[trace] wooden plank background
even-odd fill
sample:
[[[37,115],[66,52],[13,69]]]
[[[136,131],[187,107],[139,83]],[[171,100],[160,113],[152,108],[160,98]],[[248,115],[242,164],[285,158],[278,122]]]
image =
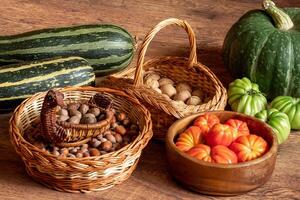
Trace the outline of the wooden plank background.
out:
[[[197,36],[198,54],[199,61],[210,67],[226,86],[232,80],[229,73],[223,65],[221,57],[221,48],[226,33],[231,26],[242,14],[251,9],[257,9],[261,7],[261,0],[126,0],[49,0],[45,1],[39,0],[0,0],[0,35],[9,35],[42,28],[91,23],[113,23],[124,27],[141,40],[149,29],[163,19],[174,17],[187,20],[194,29]],[[90,193],[85,195],[64,193],[48,189],[32,180],[25,172],[24,167],[20,159],[15,153],[9,141],[8,130],[8,122],[11,114],[0,114],[0,199],[62,199],[66,200],[83,198],[87,200],[92,199],[196,199],[215,199],[215,197],[202,196],[184,189],[177,184],[168,173],[164,152],[164,143],[151,142],[144,152],[137,169],[129,180],[106,191]],[[300,132],[293,132],[287,142],[280,147],[276,168],[269,182],[260,188],[241,196],[220,198],[225,199],[300,199],[300,159],[299,154]],[[168,27],[158,35],[150,46],[147,57],[169,55],[188,56],[188,41],[185,32],[175,27]],[[277,4],[283,6],[300,6],[300,0],[277,0]]]

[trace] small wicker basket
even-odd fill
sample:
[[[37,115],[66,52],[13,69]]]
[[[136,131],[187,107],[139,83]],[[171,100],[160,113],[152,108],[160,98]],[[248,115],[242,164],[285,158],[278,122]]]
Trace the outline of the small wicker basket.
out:
[[[104,85],[115,88],[123,88],[130,94],[135,96],[148,108],[151,113],[153,125],[154,138],[159,139],[164,139],[166,132],[169,127],[177,118],[181,118],[197,112],[212,110],[224,110],[227,98],[227,92],[220,81],[209,68],[197,62],[196,43],[195,35],[189,24],[185,21],[173,18],[170,18],[159,23],[147,34],[142,44],[137,63],[137,67],[134,76],[134,80],[122,78],[108,77],[103,83]],[[185,29],[188,34],[191,50],[189,58],[177,57],[164,57],[152,59],[144,63],[145,54],[150,43],[156,34],[165,27],[173,24]],[[163,95],[143,84],[144,75],[150,72],[154,72],[163,77],[167,77],[178,83],[181,82],[187,82],[194,87],[201,88],[206,95],[209,101],[199,105],[187,105],[181,102],[170,100],[166,100]],[[131,75],[126,76],[131,77]]]
[[[103,155],[83,158],[59,158],[49,153],[38,148],[25,140],[22,136],[28,132],[33,131],[38,127],[41,107],[44,97],[46,93],[39,93],[24,101],[21,105],[17,107],[10,121],[10,133],[11,141],[17,152],[21,157],[25,164],[27,173],[36,180],[49,187],[57,190],[71,192],[86,192],[102,190],[109,188],[124,181],[129,177],[136,167],[142,151],[152,136],[152,124],[150,114],[145,107],[141,105],[137,99],[129,96],[123,92],[119,90],[104,88],[82,87],[71,87],[59,89],[69,100],[86,100],[93,96],[99,92],[103,93],[113,100],[113,105],[116,110],[127,113],[131,121],[136,122],[140,130],[139,134],[134,141],[117,151]]]
[[[107,108],[103,108],[91,101],[94,97],[88,100],[90,101],[85,101],[80,100],[80,102],[76,101],[74,102],[72,98],[66,95],[62,95],[65,97],[59,97],[62,99],[64,98],[64,106],[65,106],[71,103],[84,103],[90,106],[94,107],[98,107],[102,113],[105,113],[105,118],[98,122],[93,124],[75,124],[65,121],[60,121],[56,119],[56,124],[64,134],[61,134],[60,131],[46,131],[52,128],[53,124],[49,124],[47,119],[51,119],[56,118],[56,113],[49,112],[51,109],[47,101],[48,95],[62,94],[54,90],[50,90],[46,95],[44,99],[44,103],[41,109],[41,125],[42,131],[44,127],[43,136],[47,138],[52,143],[62,147],[66,147],[77,146],[81,143],[85,143],[89,138],[94,137],[106,131],[110,128],[110,125],[114,115],[110,107],[111,99],[104,96],[102,98],[102,106],[108,106]],[[96,94],[101,96],[101,92]],[[58,105],[57,102],[54,106]],[[45,120],[43,123],[43,119]]]

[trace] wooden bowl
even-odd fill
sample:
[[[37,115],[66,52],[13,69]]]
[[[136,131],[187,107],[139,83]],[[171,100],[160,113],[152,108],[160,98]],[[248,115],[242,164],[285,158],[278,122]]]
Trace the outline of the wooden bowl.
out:
[[[174,178],[180,182],[184,186],[194,191],[199,192],[204,194],[228,196],[236,195],[244,193],[254,189],[264,184],[271,176],[275,165],[278,146],[277,139],[269,125],[253,117],[234,112],[224,111],[212,111],[207,113],[212,113],[218,116],[222,123],[231,118],[241,119],[247,123],[251,133],[254,133],[264,138],[267,142],[269,146],[269,150],[260,158],[247,162],[235,164],[225,164],[211,163],[199,160],[190,156],[176,148],[174,141],[177,135],[186,129],[196,118],[204,113],[201,113],[192,115],[177,121],[169,128],[166,139],[166,149],[169,166],[170,171]]]

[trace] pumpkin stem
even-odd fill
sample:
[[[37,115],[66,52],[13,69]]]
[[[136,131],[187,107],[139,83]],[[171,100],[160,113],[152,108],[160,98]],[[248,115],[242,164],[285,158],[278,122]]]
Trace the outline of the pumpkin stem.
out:
[[[294,25],[290,17],[284,11],[277,7],[273,1],[269,0],[264,0],[263,3],[263,7],[265,10],[272,18],[275,23],[276,27],[280,29],[285,31],[291,29]]]

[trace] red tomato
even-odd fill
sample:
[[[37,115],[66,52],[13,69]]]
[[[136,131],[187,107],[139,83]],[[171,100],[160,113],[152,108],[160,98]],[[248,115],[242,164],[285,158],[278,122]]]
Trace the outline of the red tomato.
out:
[[[243,162],[255,159],[259,157],[264,154],[267,150],[268,149],[268,145],[266,141],[261,137],[253,134],[252,134],[245,136],[241,136],[236,139],[230,146],[229,148],[236,153],[236,154],[238,158],[239,162]]]
[[[209,132],[206,136],[205,138],[208,145],[209,145],[212,147],[217,145],[221,145],[228,146],[232,143],[233,139],[233,133],[234,131],[232,127],[228,125],[222,124],[216,124],[211,128]]]
[[[238,159],[237,160],[237,155],[235,153],[225,146],[219,145],[215,146],[214,146],[211,151],[211,156],[214,162],[218,163],[229,164],[237,163]]]
[[[189,128],[184,131],[184,132],[180,134],[178,139],[177,140],[176,144],[177,148],[178,148],[183,151],[186,151],[190,149],[196,145],[202,142],[203,140],[202,133],[201,135],[201,130],[199,127],[195,126],[190,126]]]
[[[186,153],[193,157],[197,158],[197,159],[209,162],[212,162],[212,159],[210,155],[211,151],[211,148],[208,146],[203,144],[199,144],[197,145],[188,151]]]
[[[225,124],[229,125],[229,126],[233,127],[234,130],[233,135],[233,140],[234,140],[240,136],[247,135],[251,134],[250,133],[248,128],[247,123],[237,119],[230,119],[228,120],[227,120]]]
[[[202,131],[202,134],[205,135],[209,132],[210,128],[211,128],[216,124],[220,123],[220,122],[219,118],[215,115],[214,114],[210,114],[206,113],[206,114],[200,116],[195,120],[193,124],[194,126],[198,126]]]

